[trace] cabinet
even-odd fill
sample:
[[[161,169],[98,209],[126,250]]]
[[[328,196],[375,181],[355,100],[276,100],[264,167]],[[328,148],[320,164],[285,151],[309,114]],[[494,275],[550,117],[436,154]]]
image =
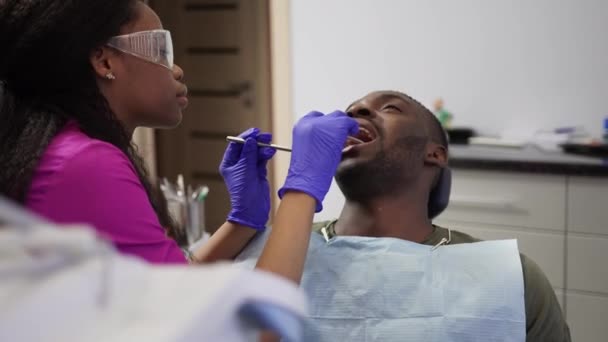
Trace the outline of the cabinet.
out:
[[[456,169],[453,173],[452,195],[448,209],[434,221],[438,225],[461,231],[484,240],[517,238],[520,251],[534,260],[543,270],[554,288],[568,320],[574,341],[604,341],[608,331],[608,237],[608,203],[605,199],[608,194],[608,179],[600,178],[468,170]]]

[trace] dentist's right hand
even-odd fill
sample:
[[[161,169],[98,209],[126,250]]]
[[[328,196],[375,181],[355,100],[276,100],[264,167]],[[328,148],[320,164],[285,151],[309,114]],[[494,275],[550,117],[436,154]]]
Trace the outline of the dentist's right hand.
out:
[[[323,200],[328,191],[340,160],[342,152],[348,136],[356,134],[359,129],[358,122],[339,110],[327,115],[319,112],[312,112],[301,118],[293,128],[293,138],[291,160],[287,177],[284,185],[278,193],[281,199],[287,191],[296,191],[303,192],[313,197],[316,201],[316,212],[321,211]]]

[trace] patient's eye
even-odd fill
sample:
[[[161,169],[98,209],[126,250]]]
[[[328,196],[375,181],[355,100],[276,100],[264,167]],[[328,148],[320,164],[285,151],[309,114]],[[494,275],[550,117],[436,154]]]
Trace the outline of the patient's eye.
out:
[[[394,111],[402,112],[400,108],[396,106],[391,104],[387,104],[387,105],[383,107],[383,111],[389,111],[387,110]]]

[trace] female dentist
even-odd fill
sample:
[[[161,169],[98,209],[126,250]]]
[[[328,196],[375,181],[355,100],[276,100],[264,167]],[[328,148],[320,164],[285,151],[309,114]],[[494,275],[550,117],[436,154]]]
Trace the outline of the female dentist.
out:
[[[230,193],[232,208],[224,225],[188,260],[174,241],[166,235],[171,232],[171,222],[166,207],[153,190],[142,161],[131,142],[132,133],[137,126],[169,128],[177,125],[188,102],[183,70],[173,63],[171,35],[164,29],[157,15],[144,2],[135,0],[116,0],[100,1],[8,0],[0,3],[0,39],[3,50],[0,60],[0,194],[13,199],[42,216],[59,223],[85,223],[91,225],[124,253],[137,256],[153,263],[200,263],[233,258],[259,230],[263,230],[270,211],[269,187],[266,177],[266,164],[276,151],[270,148],[257,148],[257,142],[270,142],[271,135],[252,128],[240,136],[247,141],[242,145],[231,143],[228,147],[220,168]],[[298,122],[294,128],[292,160],[285,184],[279,193],[282,199],[267,248],[259,262],[259,267],[284,276],[297,282],[301,274],[314,212],[321,210],[321,203],[329,187],[347,137],[358,131],[357,123],[341,111],[326,115],[314,111]]]

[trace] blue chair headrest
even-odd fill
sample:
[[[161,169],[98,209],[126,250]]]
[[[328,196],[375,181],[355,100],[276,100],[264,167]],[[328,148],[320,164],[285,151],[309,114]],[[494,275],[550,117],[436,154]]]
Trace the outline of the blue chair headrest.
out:
[[[435,187],[431,192],[429,197],[428,208],[428,215],[430,219],[433,219],[443,212],[447,207],[449,203],[450,194],[451,190],[451,170],[446,167],[441,169],[440,173],[439,180]]]

